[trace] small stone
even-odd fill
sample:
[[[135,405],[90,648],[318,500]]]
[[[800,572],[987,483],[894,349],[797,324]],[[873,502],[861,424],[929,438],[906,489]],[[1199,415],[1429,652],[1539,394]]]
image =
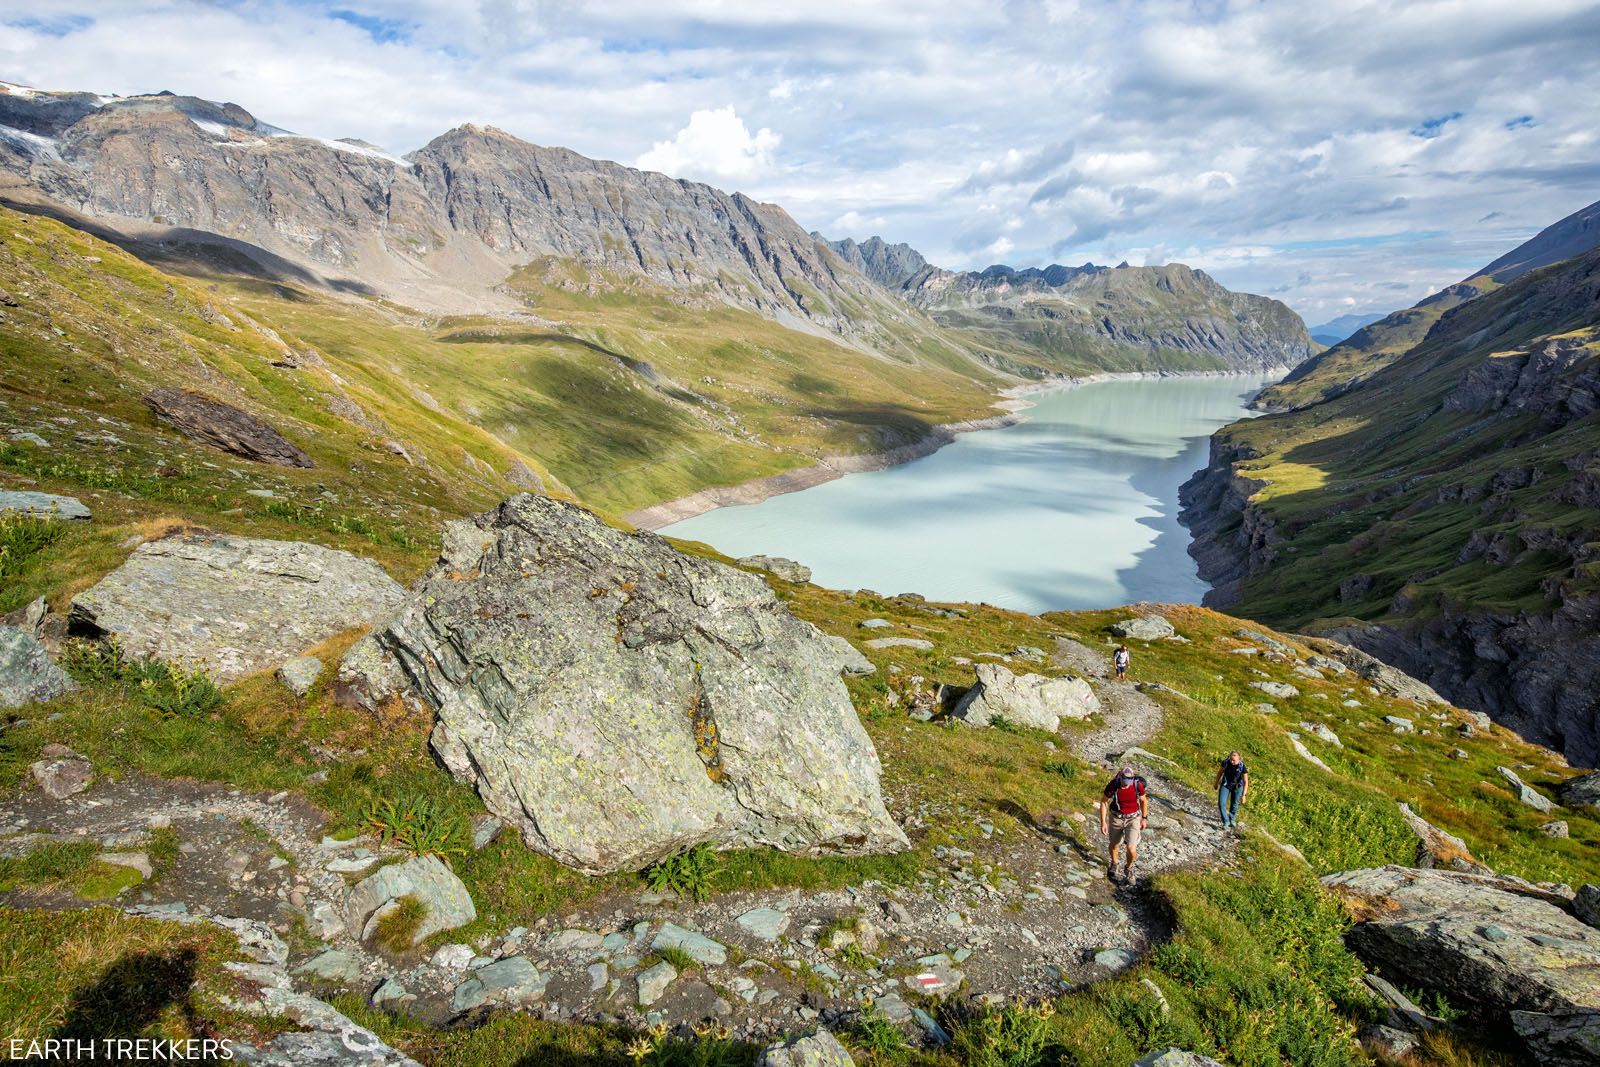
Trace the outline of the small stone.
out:
[[[452,944],[454,945],[440,945],[429,962],[443,971],[466,971],[467,967],[476,953],[472,951],[472,945]]]
[[[590,965],[587,970],[590,980],[590,992],[596,992],[605,987],[610,979],[607,965],[602,962]]]
[[[296,967],[293,973],[328,982],[343,983],[353,981],[361,974],[360,964],[350,953],[339,949],[329,949]]]
[[[720,965],[726,962],[727,955],[725,946],[701,934],[670,923],[665,923],[651,943],[651,948],[658,951],[664,947],[678,948],[700,963],[710,965]]]
[[[1551,838],[1569,838],[1569,824],[1564,820],[1554,820],[1543,824],[1539,828],[1542,833]]]
[[[790,916],[784,912],[768,907],[759,907],[744,913],[736,919],[737,923],[754,937],[764,942],[774,942],[786,932],[790,924]]]
[[[30,765],[31,775],[42,791],[53,799],[62,800],[80,793],[87,789],[93,777],[92,765],[85,759],[75,754],[42,759]]]
[[[370,1002],[375,1007],[380,1007],[386,1004],[395,1003],[412,997],[404,985],[391,977],[385,979],[371,995]]]
[[[637,978],[638,990],[637,1002],[641,1006],[650,1006],[657,1002],[678,975],[677,970],[670,964],[663,961],[642,972]]]
[[[504,827],[503,821],[491,814],[485,812],[477,815],[472,821],[472,847],[474,851],[480,851],[497,839]]]
[[[1129,950],[1120,948],[1112,948],[1099,951],[1094,956],[1094,963],[1114,972],[1123,970],[1134,965],[1138,959],[1137,954]]]
[[[874,629],[889,628],[892,624],[886,620],[881,618],[873,618],[862,621],[858,624],[861,628]]]
[[[299,656],[286,661],[277,669],[276,678],[297,697],[305,697],[315,685],[323,670],[323,664],[318,658],[311,656]]]
[[[918,650],[930,650],[934,648],[934,644],[930,641],[915,638],[895,637],[888,637],[870,640],[865,643],[867,647],[876,650],[880,650],[888,648],[906,648]]]
[[[144,852],[112,852],[100,854],[97,858],[100,862],[132,869],[138,872],[144,880],[148,881],[153,876],[153,868],[148,854]]]

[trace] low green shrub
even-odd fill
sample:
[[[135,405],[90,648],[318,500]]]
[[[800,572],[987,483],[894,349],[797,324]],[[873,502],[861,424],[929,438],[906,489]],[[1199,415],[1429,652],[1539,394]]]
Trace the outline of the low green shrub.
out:
[[[66,526],[60,521],[37,518],[11,513],[0,514],[0,579],[13,579],[20,575],[33,563],[36,556],[66,533]]]
[[[682,852],[672,855],[646,868],[642,876],[654,892],[673,892],[682,898],[700,901],[709,899],[720,871],[720,864],[715,852],[710,845],[703,843]]]
[[[130,658],[116,641],[95,642],[78,640],[67,643],[64,659],[67,669],[80,683],[118,686],[142,703],[168,717],[199,718],[217,710],[225,702],[221,691],[204,673],[187,671],[179,666],[152,659]]]

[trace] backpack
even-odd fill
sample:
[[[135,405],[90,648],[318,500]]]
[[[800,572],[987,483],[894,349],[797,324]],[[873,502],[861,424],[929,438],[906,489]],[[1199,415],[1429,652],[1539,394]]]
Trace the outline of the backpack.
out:
[[[1125,668],[1128,664],[1131,657],[1129,653],[1123,650],[1118,650],[1113,657],[1113,666],[1121,668]]]
[[[1247,768],[1243,761],[1235,767],[1232,763],[1225,759],[1222,763],[1222,783],[1229,788],[1235,788],[1239,786],[1248,772]]]
[[[1119,785],[1122,779],[1114,779],[1107,789],[1107,795],[1112,797],[1115,813],[1122,815],[1136,814],[1139,810],[1139,800],[1145,795],[1146,783],[1142,777],[1135,776],[1125,784]]]

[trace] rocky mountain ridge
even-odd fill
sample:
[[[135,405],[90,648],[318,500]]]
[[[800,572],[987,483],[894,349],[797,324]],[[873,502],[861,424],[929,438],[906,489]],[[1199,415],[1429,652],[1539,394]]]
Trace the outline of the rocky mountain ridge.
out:
[[[1557,222],[1463,280],[1429,296],[1412,306],[1362,326],[1337,344],[1296,366],[1282,381],[1266,389],[1252,401],[1251,407],[1263,411],[1291,410],[1334,397],[1366,379],[1425,339],[1428,331],[1452,308],[1512,281],[1534,269],[1577,256],[1600,244],[1600,202],[1595,202]]]
[[[875,236],[860,244],[850,239],[827,242],[833,250],[882,287],[931,314],[938,322],[969,334],[998,363],[1025,356],[1026,351],[1080,351],[1101,358],[1164,354],[1177,366],[1252,372],[1293,367],[1312,355],[1315,347],[1300,318],[1278,300],[1227,290],[1205,273],[1177,263],[1158,267],[1062,266],[1019,269],[997,264],[982,271],[950,271],[933,266],[907,244],[890,244]]]
[[[446,310],[513,306],[493,292],[514,266],[542,259],[579,262],[597,270],[644,277],[687,301],[748,307],[787,325],[851,336],[870,328],[877,316],[907,316],[874,286],[820,247],[780,208],[745,196],[525,142],[493,128],[466,125],[441,135],[404,160],[353,140],[333,141],[295,136],[259,121],[242,107],[169,94],[114,99],[0,87],[0,167],[50,199],[93,218],[136,221],[209,232],[241,240],[326,276]]]

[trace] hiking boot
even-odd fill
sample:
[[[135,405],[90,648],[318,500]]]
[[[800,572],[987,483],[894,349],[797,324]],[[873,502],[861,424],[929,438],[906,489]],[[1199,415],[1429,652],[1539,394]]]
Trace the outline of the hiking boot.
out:
[[[1131,886],[1135,884],[1137,879],[1131,866],[1124,869],[1122,877],[1122,884]]]
[[[1116,868],[1113,866],[1107,868],[1106,874],[1106,878],[1114,884],[1118,884],[1119,881]]]

